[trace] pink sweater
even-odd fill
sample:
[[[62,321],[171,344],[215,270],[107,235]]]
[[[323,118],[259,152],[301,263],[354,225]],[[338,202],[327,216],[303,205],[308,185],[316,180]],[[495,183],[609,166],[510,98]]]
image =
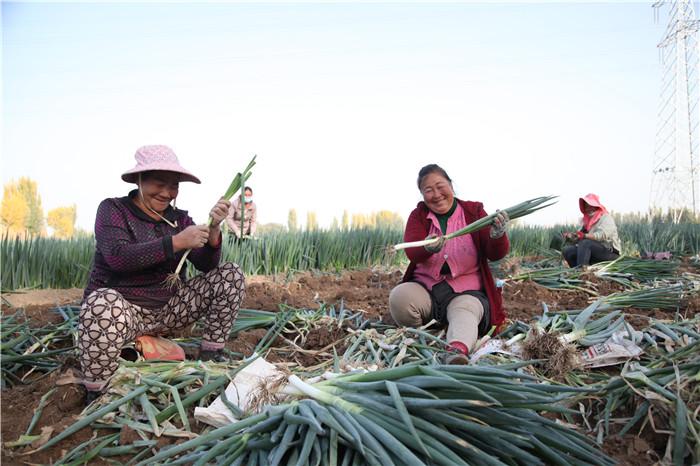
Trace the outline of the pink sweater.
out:
[[[479,268],[478,253],[471,235],[464,235],[447,241],[442,251],[432,255],[426,260],[417,264],[414,274],[414,279],[424,285],[430,290],[437,284],[445,279],[456,293],[471,290],[482,290],[482,283]],[[458,203],[456,209],[448,220],[446,234],[453,232],[466,226],[463,209]],[[438,219],[433,212],[429,212],[428,217],[430,223],[429,235],[442,235]],[[446,261],[449,266],[452,275],[443,275],[439,272]]]
[[[484,228],[469,235],[475,245],[479,255],[479,271],[484,291],[489,299],[491,315],[491,324],[500,327],[506,320],[500,289],[496,287],[487,261],[495,261],[501,259],[508,253],[509,247],[508,235],[504,235],[499,238],[490,238],[488,228]],[[421,240],[425,238],[432,227],[433,223],[428,217],[430,211],[422,200],[411,213],[408,219],[404,235],[404,241],[408,242]],[[430,259],[432,255],[422,247],[406,249],[406,254],[410,261],[409,265],[404,275],[403,282],[414,280],[414,273],[418,264]],[[477,202],[457,200],[463,210],[465,222],[470,223],[487,215],[481,203]]]

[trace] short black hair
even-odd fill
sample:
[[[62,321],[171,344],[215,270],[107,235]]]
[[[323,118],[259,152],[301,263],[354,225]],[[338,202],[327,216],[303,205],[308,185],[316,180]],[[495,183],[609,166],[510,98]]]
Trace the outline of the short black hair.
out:
[[[446,179],[451,183],[452,181],[445,170],[437,164],[430,164],[421,168],[419,172],[418,177],[417,184],[420,191],[421,187],[421,184],[424,178],[428,175],[432,173],[436,173],[440,175]]]

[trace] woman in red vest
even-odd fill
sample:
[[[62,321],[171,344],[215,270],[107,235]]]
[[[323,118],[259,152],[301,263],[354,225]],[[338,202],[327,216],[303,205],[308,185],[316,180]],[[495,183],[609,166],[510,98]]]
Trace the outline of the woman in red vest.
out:
[[[457,199],[453,190],[452,181],[443,168],[431,163],[420,170],[418,178],[418,186],[423,198],[409,216],[404,235],[404,242],[423,240],[427,237],[440,237],[434,245],[405,249],[410,262],[402,283],[392,290],[389,300],[391,315],[399,325],[417,327],[425,324],[434,319],[443,325],[447,325],[448,364],[468,364],[468,353],[473,349],[478,337],[485,334],[493,326],[500,326],[505,319],[500,290],[496,287],[488,265],[488,260],[495,261],[504,257],[509,251],[509,241],[506,232],[508,215],[500,211],[492,227],[445,241],[444,235],[456,231],[486,215],[482,203]]]

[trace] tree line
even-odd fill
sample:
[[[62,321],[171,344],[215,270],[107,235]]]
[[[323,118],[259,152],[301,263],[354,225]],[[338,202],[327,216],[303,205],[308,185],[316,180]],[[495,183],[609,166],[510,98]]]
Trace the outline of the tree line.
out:
[[[61,207],[49,210],[45,217],[37,183],[29,178],[23,177],[16,181],[11,181],[4,186],[2,200],[0,204],[0,233],[3,237],[8,236],[47,236],[47,226],[52,229],[54,238],[71,238],[75,233],[75,225],[77,214],[76,205]]]
[[[330,226],[330,230],[346,230],[364,228],[396,228],[401,229],[404,225],[404,220],[398,213],[384,210],[365,214],[363,213],[355,213],[351,214],[345,209],[340,219],[337,216],[333,218]],[[299,231],[303,229],[299,222],[296,209],[292,208],[288,212],[287,230],[291,232],[295,231]],[[306,231],[312,231],[319,230],[316,212],[308,211],[306,219]]]

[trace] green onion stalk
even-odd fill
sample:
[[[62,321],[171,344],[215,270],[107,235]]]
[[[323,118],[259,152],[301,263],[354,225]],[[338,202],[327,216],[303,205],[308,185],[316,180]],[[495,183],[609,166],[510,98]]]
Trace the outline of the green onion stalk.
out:
[[[700,315],[690,319],[682,320],[673,322],[650,319],[649,326],[643,332],[643,337],[646,343],[657,349],[661,346],[665,348],[667,352],[673,352],[677,349],[694,343],[700,341]]]
[[[545,204],[558,196],[543,196],[528,200],[514,206],[504,209],[511,220],[522,217],[554,204],[557,201]],[[448,240],[473,232],[492,225],[498,213],[498,212],[483,217],[459,230],[443,236]],[[397,244],[392,248],[396,251],[416,247],[422,247],[436,243],[441,238],[433,238],[424,240]]]
[[[222,197],[227,200],[230,200],[237,191],[239,191],[252,174],[251,171],[255,164],[256,155],[254,155],[250,162],[242,173],[237,173],[226,191]],[[182,279],[180,274],[187,257],[192,249],[187,249],[181,258],[174,272],[168,275],[166,279],[166,283],[170,288],[182,286]],[[213,220],[210,216],[206,225],[211,227]]]

